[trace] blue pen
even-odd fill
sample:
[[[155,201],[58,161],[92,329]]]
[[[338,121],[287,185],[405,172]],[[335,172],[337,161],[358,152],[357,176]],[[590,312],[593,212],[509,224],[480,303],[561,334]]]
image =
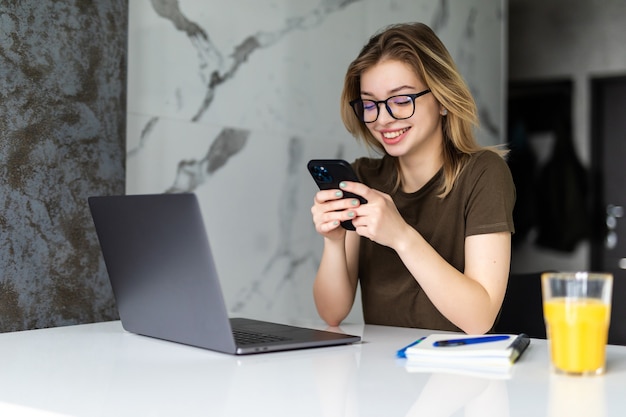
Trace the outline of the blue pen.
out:
[[[406,358],[406,350],[411,347],[416,345],[426,338],[425,337],[421,337],[410,344],[400,349],[396,352],[396,356],[399,358]]]
[[[441,347],[458,346],[474,344],[485,343],[506,340],[511,337],[508,335],[493,335],[491,336],[484,336],[468,338],[436,341],[433,345],[436,347]]]

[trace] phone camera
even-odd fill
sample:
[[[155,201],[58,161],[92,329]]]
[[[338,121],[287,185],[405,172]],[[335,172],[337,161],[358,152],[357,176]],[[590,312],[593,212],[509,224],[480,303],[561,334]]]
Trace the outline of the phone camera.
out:
[[[325,167],[317,165],[313,167],[313,175],[318,182],[323,183],[331,183],[333,179],[332,175],[331,175]]]

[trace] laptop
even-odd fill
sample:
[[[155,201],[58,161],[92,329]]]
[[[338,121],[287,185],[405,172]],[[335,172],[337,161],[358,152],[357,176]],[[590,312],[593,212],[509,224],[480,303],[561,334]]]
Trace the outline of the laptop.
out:
[[[129,195],[89,197],[88,202],[117,306],[120,319],[125,330],[137,334],[236,355],[320,347],[359,342],[361,337],[245,318],[229,318],[197,197],[192,193],[175,194]]]

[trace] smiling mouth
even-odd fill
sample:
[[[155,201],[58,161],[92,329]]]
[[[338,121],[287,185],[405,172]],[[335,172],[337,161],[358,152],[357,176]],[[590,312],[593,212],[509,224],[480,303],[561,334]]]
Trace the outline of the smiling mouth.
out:
[[[403,134],[409,130],[409,128],[405,128],[403,129],[391,132],[383,132],[382,135],[384,139],[392,140],[395,139]]]

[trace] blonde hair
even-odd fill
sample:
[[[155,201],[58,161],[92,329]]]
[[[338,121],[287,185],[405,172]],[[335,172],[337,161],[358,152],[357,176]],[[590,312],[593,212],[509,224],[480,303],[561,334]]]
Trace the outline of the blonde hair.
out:
[[[359,140],[363,141],[365,145],[381,154],[385,153],[384,148],[374,137],[364,123],[356,117],[349,103],[352,100],[360,97],[360,79],[362,73],[378,63],[387,60],[395,60],[409,65],[424,82],[438,102],[448,110],[448,115],[442,118],[444,179],[439,197],[444,198],[452,189],[456,180],[472,154],[483,149],[489,149],[503,155],[507,152],[491,147],[482,147],[476,142],[474,128],[478,126],[477,108],[470,91],[459,72],[449,52],[434,32],[426,25],[421,23],[394,24],[374,35],[362,49],[357,58],[348,66],[341,98],[341,116],[346,129]],[[399,170],[394,191],[400,187],[401,181]]]

